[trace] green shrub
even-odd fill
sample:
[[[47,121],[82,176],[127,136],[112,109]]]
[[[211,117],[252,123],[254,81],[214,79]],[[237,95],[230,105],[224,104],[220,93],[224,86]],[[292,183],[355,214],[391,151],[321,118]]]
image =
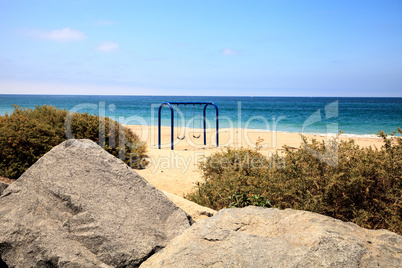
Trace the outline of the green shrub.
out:
[[[217,153],[207,158],[200,166],[200,168],[204,175],[205,182],[201,183],[197,183],[196,192],[185,197],[204,206],[216,209],[220,209],[224,207],[243,207],[254,203],[255,196],[258,196],[260,200],[267,200],[267,194],[268,182],[264,177],[273,170],[268,168],[272,163],[257,151],[246,149],[229,149],[225,152]]]
[[[65,131],[69,131],[76,139],[90,139],[98,143],[107,151],[117,157],[119,157],[134,168],[142,168],[147,165],[145,144],[139,140],[138,136],[128,129],[124,128],[115,121],[108,118],[103,118],[85,113],[83,114],[76,113],[72,114],[63,109],[42,105],[44,106],[36,106],[35,109],[27,109],[16,106],[12,114],[3,116],[0,116],[0,176],[16,179],[27,169],[41,157],[55,146],[67,139]],[[100,136],[102,140],[98,140]]]
[[[363,227],[376,229],[383,228],[402,234],[402,137],[393,137],[393,142],[382,131],[379,135],[384,139],[384,146],[379,149],[370,147],[366,148],[361,148],[352,140],[335,143],[320,143],[315,140],[308,141],[304,139],[306,146],[300,147],[297,151],[285,146],[285,153],[280,157],[277,153],[267,158],[256,150],[238,149],[230,149],[210,156],[200,166],[203,173],[204,182],[197,184],[194,192],[185,197],[190,200],[215,209],[219,209],[232,206],[241,207],[253,204],[284,209],[290,208],[310,211],[330,216],[345,221],[351,221]],[[320,152],[321,158],[317,158]]]

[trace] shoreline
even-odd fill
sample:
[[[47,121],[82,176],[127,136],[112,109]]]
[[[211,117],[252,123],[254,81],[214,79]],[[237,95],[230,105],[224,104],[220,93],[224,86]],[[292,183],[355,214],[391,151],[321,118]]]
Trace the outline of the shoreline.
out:
[[[331,133],[311,132],[305,132],[304,135],[309,136],[335,136],[339,134],[343,137],[360,138],[376,138],[381,139],[378,135],[379,129],[376,134],[366,134],[346,133],[342,132],[341,134],[339,133],[335,133],[329,132]],[[242,128],[234,127],[233,129],[240,130],[238,129],[252,131],[268,132],[272,132],[274,131],[258,128]],[[282,133],[297,134],[301,134],[301,132],[299,131],[288,131],[278,130],[280,131],[275,131],[273,132]],[[187,130],[203,131],[203,129],[197,128],[186,127]],[[232,129],[232,128],[226,127],[221,127],[220,126],[219,131],[227,131]],[[137,128],[141,126],[141,125],[122,124],[125,126]],[[146,125],[146,127],[151,128],[156,128],[157,130],[158,125]],[[208,128],[206,131],[208,132],[215,131],[215,127],[211,127],[213,128]],[[169,128],[170,130],[170,125],[163,125],[160,127],[165,128]],[[398,133],[394,134],[397,138],[398,134]]]

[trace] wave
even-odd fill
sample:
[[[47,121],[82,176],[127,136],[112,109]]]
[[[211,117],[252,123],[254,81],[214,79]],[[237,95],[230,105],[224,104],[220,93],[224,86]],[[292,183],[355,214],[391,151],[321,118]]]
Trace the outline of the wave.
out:
[[[361,138],[380,139],[382,138],[380,137],[375,134],[360,134],[340,133],[342,134],[336,133],[330,133],[310,132],[305,132],[303,133],[295,131],[286,131],[280,130],[275,132],[279,133],[298,134],[308,135],[309,136],[330,137],[335,137],[340,134],[340,137]],[[248,128],[247,131],[250,132],[254,132],[252,131],[259,132],[268,132],[266,133],[273,132],[269,130]],[[227,131],[230,129],[228,128],[222,128],[221,127],[220,132]]]

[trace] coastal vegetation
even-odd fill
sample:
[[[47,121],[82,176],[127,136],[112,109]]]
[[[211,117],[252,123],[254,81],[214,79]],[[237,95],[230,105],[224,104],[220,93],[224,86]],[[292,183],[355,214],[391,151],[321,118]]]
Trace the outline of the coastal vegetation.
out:
[[[353,140],[336,142],[336,139],[328,143],[304,139],[304,145],[297,149],[284,146],[284,154],[274,154],[268,157],[261,154],[258,147],[254,150],[246,149],[229,149],[214,154],[206,158],[200,165],[204,181],[197,183],[193,193],[187,194],[186,198],[199,204],[217,210],[227,207],[242,207],[253,205],[283,209],[288,208],[311,211],[333,217],[345,221],[351,221],[362,227],[376,229],[384,228],[402,235],[402,138],[393,136],[395,132],[389,135],[379,131],[379,135],[384,141],[382,148],[360,147]],[[398,132],[402,135],[402,130],[398,127]]]
[[[68,135],[77,139],[89,139],[95,141],[107,151],[125,162],[134,168],[142,168],[147,165],[146,154],[146,147],[144,143],[140,141],[138,136],[130,130],[124,127],[115,121],[110,119],[84,113],[71,113],[65,110],[51,106],[37,106],[33,109],[26,109],[15,105],[13,113],[0,116],[0,175],[12,179],[16,179],[41,157],[55,146],[66,140]]]

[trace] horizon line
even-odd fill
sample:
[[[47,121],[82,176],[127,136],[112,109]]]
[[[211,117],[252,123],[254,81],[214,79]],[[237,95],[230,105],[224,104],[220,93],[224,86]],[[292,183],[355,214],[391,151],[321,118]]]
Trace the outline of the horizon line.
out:
[[[402,96],[312,96],[304,95],[306,96],[301,95],[297,96],[263,95],[175,95],[153,94],[135,94],[131,95],[123,94],[58,94],[36,93],[28,93],[30,94],[22,93],[0,93],[0,96],[5,95],[13,96],[11,95],[20,96],[24,96],[22,95],[31,96],[88,96],[126,96],[128,97],[133,96],[156,97],[154,96],[163,97],[237,97],[262,98],[266,97],[293,98],[402,98]]]

